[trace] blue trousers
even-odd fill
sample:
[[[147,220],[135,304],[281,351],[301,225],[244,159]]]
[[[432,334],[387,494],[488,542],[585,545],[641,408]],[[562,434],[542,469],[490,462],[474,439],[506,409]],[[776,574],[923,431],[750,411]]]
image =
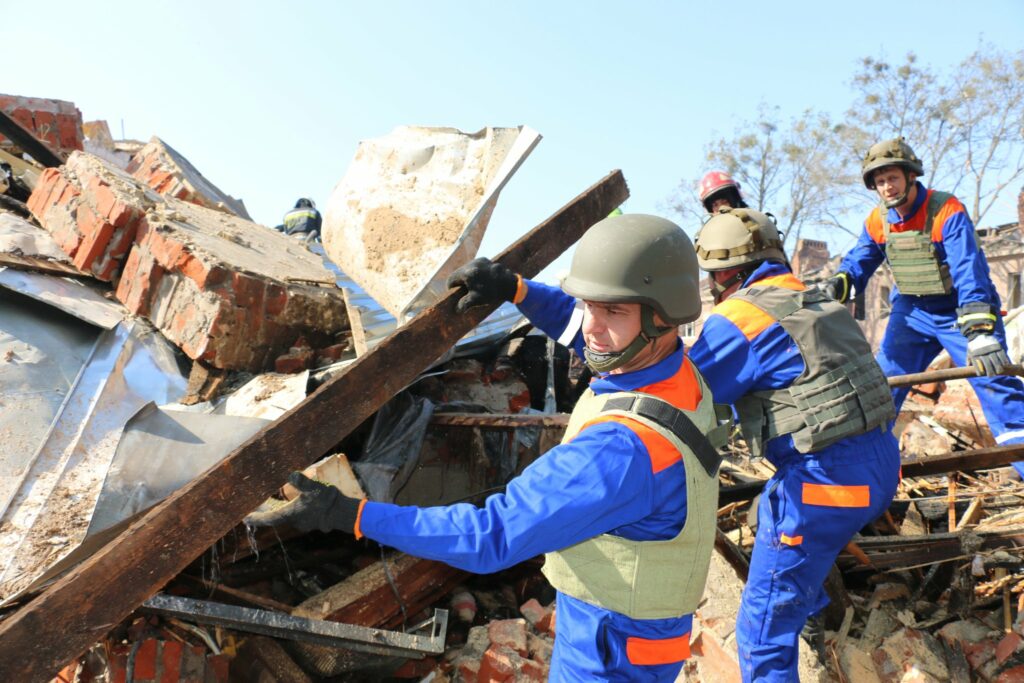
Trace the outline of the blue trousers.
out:
[[[947,349],[955,366],[966,366],[967,341],[956,327],[955,312],[929,311],[913,305],[907,297],[898,297],[894,304],[877,359],[886,376],[922,372],[943,348]],[[1024,384],[1016,377],[996,376],[974,378],[969,380],[977,395],[986,420],[998,444],[1024,443]],[[909,391],[909,387],[893,388],[893,398],[898,412]],[[999,318],[994,334],[1006,348],[1005,330]],[[1024,463],[1015,463],[1014,467],[1024,477]]]
[[[692,627],[692,615],[661,619],[634,619],[558,592],[556,596],[556,619],[555,640],[549,674],[549,682],[556,683],[600,681],[666,683],[675,681],[689,655],[689,638]],[[643,653],[631,655],[631,641],[635,645],[638,640],[646,642],[648,660],[653,646],[656,661],[643,661]]]
[[[748,579],[742,598],[736,629],[740,668],[744,681],[798,682],[798,636],[808,617],[818,613],[829,601],[822,586],[838,554],[861,528],[881,515],[888,508],[899,483],[900,456],[897,442],[890,432],[877,429],[852,437],[811,455],[794,452],[776,464],[777,470],[764,489],[758,509],[758,525]]]

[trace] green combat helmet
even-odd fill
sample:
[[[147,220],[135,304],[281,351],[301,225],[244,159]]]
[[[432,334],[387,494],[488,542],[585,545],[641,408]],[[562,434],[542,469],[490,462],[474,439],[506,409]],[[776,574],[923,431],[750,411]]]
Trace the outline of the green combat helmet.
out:
[[[612,215],[591,227],[581,239],[575,251],[569,273],[562,282],[562,290],[577,299],[605,303],[641,303],[641,334],[622,352],[608,353],[585,352],[587,362],[597,372],[607,372],[625,364],[655,338],[675,330],[677,326],[697,319],[701,312],[697,258],[691,241],[679,226],[663,218],[642,214]],[[655,311],[669,327],[661,327],[654,322]]]
[[[869,149],[862,162],[862,176],[865,186],[870,190],[875,190],[875,184],[872,177],[875,170],[888,166],[900,166],[905,172],[914,172],[918,177],[924,174],[923,162],[917,157],[913,150],[906,142],[904,138],[900,137],[874,144]]]

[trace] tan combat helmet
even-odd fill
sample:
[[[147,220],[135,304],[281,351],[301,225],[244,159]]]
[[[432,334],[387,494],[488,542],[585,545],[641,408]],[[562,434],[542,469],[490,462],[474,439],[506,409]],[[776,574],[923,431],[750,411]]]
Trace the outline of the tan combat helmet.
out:
[[[771,259],[787,262],[783,249],[782,239],[773,219],[764,213],[751,209],[735,208],[721,211],[706,222],[697,235],[696,246],[697,257],[700,268],[710,272],[730,269]]]
[[[902,136],[901,137],[873,144],[869,149],[862,162],[862,176],[865,186],[870,190],[875,190],[875,185],[872,177],[875,170],[888,166],[899,166],[906,172],[912,172],[921,177],[924,173],[923,164]]]
[[[581,239],[574,254],[569,275],[561,282],[562,290],[578,299],[603,303],[641,303],[641,332],[624,350],[608,353],[593,352],[588,347],[584,353],[587,364],[597,372],[607,372],[625,365],[657,337],[675,331],[678,325],[698,319],[701,310],[698,263],[692,243],[680,227],[663,218],[642,214],[612,215],[591,227]],[[668,326],[658,325],[654,317],[655,311]]]

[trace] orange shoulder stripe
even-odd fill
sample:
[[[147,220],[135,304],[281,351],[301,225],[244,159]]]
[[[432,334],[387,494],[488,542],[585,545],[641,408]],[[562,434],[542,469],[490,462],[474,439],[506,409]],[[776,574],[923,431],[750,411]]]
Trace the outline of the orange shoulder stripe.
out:
[[[879,244],[884,244],[885,242],[882,220],[879,207],[875,207],[870,213],[865,221],[865,228],[872,240]]]
[[[691,362],[688,357],[684,356],[680,369],[673,376],[661,381],[637,388],[635,392],[648,394],[659,398],[682,410],[695,410],[702,398],[700,387]]]
[[[806,285],[793,273],[786,273],[780,275],[768,277],[760,280],[750,285],[753,287],[777,287],[797,291],[803,291],[807,289]]]
[[[752,340],[776,321],[764,311],[746,301],[731,298],[715,306],[712,312],[721,315],[736,325],[748,341]]]
[[[631,664],[643,666],[667,664],[683,661],[690,658],[690,632],[681,636],[664,639],[645,639],[637,637],[627,637],[626,648],[627,658]]]
[[[959,212],[967,213],[962,203],[955,197],[950,197],[937,213],[931,227],[931,242],[943,242],[943,237],[942,230],[945,223],[950,217]]]
[[[602,415],[586,423],[581,431],[592,425],[608,422],[617,422],[627,427],[637,435],[646,448],[651,459],[652,471],[656,474],[682,460],[681,454],[669,440],[650,427],[634,419],[625,416],[615,415]]]

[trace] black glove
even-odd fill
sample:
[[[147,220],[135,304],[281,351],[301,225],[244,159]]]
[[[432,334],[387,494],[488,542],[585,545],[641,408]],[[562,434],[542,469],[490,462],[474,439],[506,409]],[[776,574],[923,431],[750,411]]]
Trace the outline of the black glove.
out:
[[[957,309],[957,324],[961,332],[968,341],[967,352],[968,364],[974,366],[979,374],[989,376],[1000,374],[1004,366],[1009,365],[1010,360],[1003,346],[993,333],[996,325],[997,315],[992,306],[984,302],[970,302]]]
[[[484,257],[478,257],[451,274],[446,283],[449,288],[459,286],[464,287],[469,291],[456,303],[456,311],[461,313],[474,306],[493,304],[514,300],[519,286],[519,276],[501,263],[495,263]]]
[[[823,290],[828,297],[840,303],[845,304],[850,299],[851,285],[850,277],[848,273],[841,271],[825,281],[822,287]]]
[[[1010,365],[1010,360],[1000,341],[994,335],[981,333],[969,338],[967,349],[967,357],[968,363],[974,366],[979,375],[992,376],[1000,374],[1005,366]]]
[[[258,527],[267,526],[288,526],[304,532],[316,529],[324,532],[339,530],[349,533],[354,532],[361,501],[344,495],[338,488],[321,482],[310,479],[300,472],[296,471],[289,476],[289,483],[300,491],[300,495],[292,500],[267,510],[258,510],[245,518],[245,523],[250,526]]]

